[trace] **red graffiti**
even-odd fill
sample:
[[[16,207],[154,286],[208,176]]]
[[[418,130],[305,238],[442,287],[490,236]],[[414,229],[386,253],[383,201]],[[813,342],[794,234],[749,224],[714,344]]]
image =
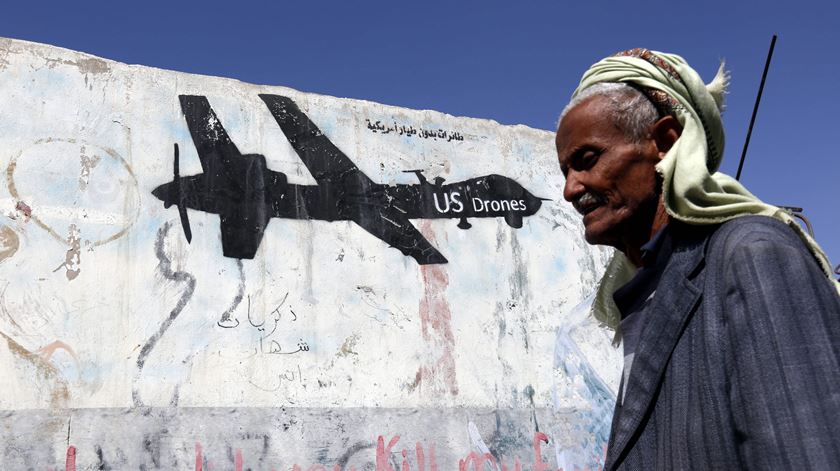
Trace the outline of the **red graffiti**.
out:
[[[386,444],[385,437],[380,435],[377,439],[377,444],[375,458],[375,471],[437,471],[434,443],[429,445],[425,452],[423,446],[420,442],[415,442],[414,469],[412,465],[409,449],[400,450],[398,456],[402,456],[402,462],[396,470],[389,459],[398,452],[392,451],[399,442],[401,435],[394,435]],[[495,471],[506,471],[510,469],[503,461],[501,457],[497,457],[489,453],[481,453],[471,452],[463,459],[458,461],[458,471],[484,471],[488,467]],[[533,439],[533,446],[534,460],[533,471],[564,471],[563,468],[554,468],[544,461],[541,447],[543,443],[549,443],[549,437],[541,432],[535,432]],[[205,462],[202,444],[196,441],[195,446],[195,471],[212,471],[213,467],[211,462]],[[65,471],[76,471],[77,451],[76,446],[69,446],[66,452]],[[234,454],[234,471],[243,471],[244,463],[242,449],[236,448]],[[329,468],[323,464],[312,464],[306,471],[343,471],[340,465],[336,464]],[[511,471],[522,471],[521,461],[516,457]],[[303,467],[298,464],[294,464],[291,471],[303,471]],[[574,471],[587,471],[591,468],[580,468],[575,467]],[[356,471],[355,467],[351,466],[345,471]],[[603,467],[598,467],[599,471],[603,471]],[[275,471],[275,467],[270,470]]]
[[[380,435],[377,440],[376,459],[376,471],[396,471],[391,466],[388,460],[391,453],[391,448],[399,441],[400,435],[395,436],[389,441],[387,449],[384,444],[384,437]]]
[[[502,462],[497,461],[493,455],[489,453],[479,454],[472,451],[465,459],[459,460],[459,471],[468,471],[471,464],[473,471],[485,471],[485,463],[490,465],[490,469],[496,471],[501,467],[501,471],[508,471],[508,467]],[[521,463],[518,457],[516,458],[514,464],[514,471],[521,471]]]
[[[459,471],[466,471],[471,463],[475,471],[483,471],[485,462],[491,464],[491,469],[496,470],[498,467],[496,459],[489,453],[485,453],[480,455],[472,451],[465,459],[459,461]]]
[[[541,442],[549,443],[549,439],[547,435],[541,432],[536,432],[533,439],[534,457],[534,471],[545,471],[550,470],[550,466],[546,463],[542,461]]]
[[[67,449],[66,454],[65,467],[66,471],[76,471],[76,448],[73,446],[69,446]]]
[[[425,455],[421,444],[417,441],[415,448],[416,457],[418,470],[425,470]],[[436,465],[434,455],[434,445],[430,445],[430,467],[431,471],[436,471]]]
[[[416,445],[416,456],[418,469],[422,470],[425,466],[424,454],[422,448],[422,447],[419,442]]]

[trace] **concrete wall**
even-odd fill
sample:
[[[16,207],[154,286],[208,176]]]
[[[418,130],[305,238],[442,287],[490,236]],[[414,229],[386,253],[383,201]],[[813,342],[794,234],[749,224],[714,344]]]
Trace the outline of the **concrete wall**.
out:
[[[549,132],[372,103],[121,64],[62,49],[19,41],[0,39],[0,166],[6,170],[0,191],[0,416],[0,459],[3,469],[346,469],[482,469],[481,457],[512,470],[517,459],[525,469],[597,467],[603,455],[620,364],[609,334],[586,315],[587,302],[609,254],[584,243],[578,215],[561,197],[562,184]],[[174,176],[174,144],[179,144],[178,179]],[[261,94],[285,100],[274,108]]]

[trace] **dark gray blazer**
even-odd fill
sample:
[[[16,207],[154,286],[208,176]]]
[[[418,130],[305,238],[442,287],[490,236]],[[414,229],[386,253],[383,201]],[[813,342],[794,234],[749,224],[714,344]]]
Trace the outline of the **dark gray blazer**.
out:
[[[675,235],[675,249],[654,296],[641,333],[629,379],[624,404],[616,407],[605,466],[605,470],[685,470],[689,469],[840,470],[840,297],[796,234],[781,222],[767,217],[751,216],[736,219],[714,228],[680,226]]]

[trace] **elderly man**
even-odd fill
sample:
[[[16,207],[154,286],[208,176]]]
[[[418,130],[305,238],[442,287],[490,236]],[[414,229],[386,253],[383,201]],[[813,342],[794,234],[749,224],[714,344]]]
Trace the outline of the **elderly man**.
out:
[[[614,246],[618,251],[605,276],[593,307],[597,318],[617,328],[622,336],[625,362],[604,469],[840,469],[840,297],[826,257],[814,241],[783,211],[757,200],[735,180],[716,171],[722,157],[724,139],[720,111],[726,80],[722,70],[708,87],[681,57],[636,48],[605,59],[589,68],[562,115],[556,138],[559,163],[566,178],[564,196],[582,214],[587,242]]]

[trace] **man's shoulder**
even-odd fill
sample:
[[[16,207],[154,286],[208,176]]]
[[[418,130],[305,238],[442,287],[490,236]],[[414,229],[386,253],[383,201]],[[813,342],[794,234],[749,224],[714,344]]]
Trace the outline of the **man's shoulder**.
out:
[[[733,253],[740,248],[753,246],[757,244],[770,247],[777,245],[800,249],[805,253],[808,253],[807,247],[793,229],[783,222],[773,217],[754,215],[739,217],[721,224],[712,235],[711,242],[711,252],[726,255]]]
[[[765,216],[743,216],[722,224],[716,229],[709,239],[705,256],[706,264],[712,271],[712,276],[723,276],[728,279],[734,276],[738,278],[738,283],[744,283],[745,269],[762,279],[785,279],[792,283],[815,283],[826,278],[817,260],[797,231],[782,220]]]
[[[704,250],[707,259],[717,260],[730,257],[734,252],[749,247],[786,247],[800,250],[804,253],[810,253],[802,240],[796,232],[784,222],[773,217],[757,215],[749,215],[735,218],[715,226],[704,225],[700,226],[681,223],[675,224],[673,230],[673,237],[679,241],[679,246],[691,250]]]

